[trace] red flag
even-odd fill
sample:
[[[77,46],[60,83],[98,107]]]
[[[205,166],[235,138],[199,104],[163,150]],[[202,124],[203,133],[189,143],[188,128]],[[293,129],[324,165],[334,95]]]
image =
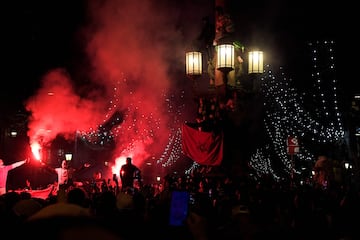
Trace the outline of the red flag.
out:
[[[216,134],[212,132],[205,132],[192,128],[186,124],[183,124],[182,129],[182,149],[185,155],[186,155],[190,158],[196,162],[201,165],[205,165],[216,166],[221,164],[223,157],[223,133],[221,132]]]

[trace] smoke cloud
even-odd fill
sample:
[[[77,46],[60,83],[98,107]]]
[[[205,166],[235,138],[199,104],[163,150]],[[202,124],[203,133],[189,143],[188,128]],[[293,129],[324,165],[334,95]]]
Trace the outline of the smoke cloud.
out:
[[[166,1],[144,1],[140,4],[130,0],[109,0],[107,1],[90,1],[87,10],[86,23],[79,31],[83,37],[83,47],[90,66],[88,72],[91,84],[98,87],[86,92],[80,93],[79,89],[88,89],[74,84],[76,82],[65,69],[52,69],[43,76],[41,88],[26,103],[26,107],[31,113],[28,135],[31,143],[40,143],[45,146],[55,139],[57,135],[62,135],[71,140],[80,132],[82,135],[95,134],[97,129],[105,124],[109,127],[104,135],[111,135],[116,145],[110,162],[121,158],[123,162],[126,156],[131,156],[135,165],[141,165],[143,161],[163,151],[170,135],[170,128],[174,121],[174,115],[169,114],[169,98],[170,92],[182,85],[178,73],[183,74],[185,46],[186,38],[197,38],[191,34],[198,34],[202,15],[194,14],[186,15],[182,10],[182,6],[189,11],[189,6]],[[180,26],[183,18],[193,16],[200,18],[185,32]],[[117,167],[123,163],[116,162]]]

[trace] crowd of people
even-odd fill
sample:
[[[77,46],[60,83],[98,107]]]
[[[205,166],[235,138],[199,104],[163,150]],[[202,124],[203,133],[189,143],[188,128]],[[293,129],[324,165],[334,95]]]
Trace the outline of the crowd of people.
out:
[[[72,169],[65,159],[58,168],[44,167],[57,175],[56,188],[45,198],[38,198],[31,195],[31,184],[28,180],[23,191],[9,191],[5,188],[8,171],[29,162],[25,160],[5,166],[0,160],[0,223],[11,238],[32,237],[49,239],[49,230],[54,239],[73,239],[77,238],[96,239],[140,239],[146,235],[160,240],[177,239],[209,240],[214,239],[243,239],[248,240],[269,238],[302,240],[307,239],[349,240],[359,239],[360,233],[357,228],[359,224],[358,216],[360,212],[360,189],[350,184],[335,185],[325,188],[318,184],[307,183],[303,185],[295,185],[276,182],[271,178],[251,179],[244,176],[232,176],[223,171],[216,175],[211,175],[211,168],[201,166],[186,174],[167,174],[159,182],[143,184],[140,169],[132,163],[132,157],[127,157],[119,172],[119,180],[115,174],[112,179],[105,180],[100,171],[95,172],[92,180],[87,184],[77,184],[73,177],[81,170],[90,166],[86,164],[79,169]],[[225,116],[224,111],[232,111],[236,106],[236,94],[227,103],[220,102],[215,98],[208,99],[200,98],[197,113],[199,131],[216,130]],[[170,225],[172,202],[174,192],[185,192],[189,197],[186,218],[181,226]]]
[[[55,239],[70,239],[65,236],[81,236],[90,239],[132,239],[143,238],[144,234],[161,239],[260,239],[273,237],[279,239],[358,239],[359,233],[357,228],[359,221],[357,217],[360,213],[360,190],[347,186],[341,186],[325,189],[308,185],[293,187],[285,186],[266,178],[255,181],[245,178],[238,178],[227,175],[215,176],[207,176],[206,171],[195,171],[188,175],[168,174],[162,180],[153,184],[146,184],[140,187],[127,185],[123,188],[107,188],[97,192],[90,192],[81,187],[73,187],[69,189],[61,184],[57,195],[51,195],[45,199],[34,198],[25,191],[21,193],[13,192],[8,192],[0,196],[0,223],[6,231],[15,228],[23,230],[16,232],[12,232],[12,237],[25,237],[49,238],[48,230]],[[174,191],[182,191],[190,193],[188,215],[182,227],[174,227],[169,224],[170,215],[171,197]]]
[[[226,100],[222,99],[221,100],[216,96],[208,98],[206,97],[199,97],[197,103],[197,111],[195,121],[195,123],[190,123],[193,127],[198,129],[200,131],[210,132],[213,131],[218,131],[221,129],[225,119],[226,119],[229,112],[235,111],[237,103],[237,95],[236,91],[233,91],[230,96],[227,97]]]

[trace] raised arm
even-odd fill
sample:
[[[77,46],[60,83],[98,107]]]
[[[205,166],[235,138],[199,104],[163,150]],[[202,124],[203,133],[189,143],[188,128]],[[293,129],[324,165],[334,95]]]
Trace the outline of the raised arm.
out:
[[[42,168],[51,173],[56,173],[57,175],[57,170],[56,172],[55,168],[49,166],[43,162],[41,162],[41,166],[44,167]]]
[[[77,172],[79,172],[85,169],[90,167],[92,165],[88,163],[86,163],[84,164],[78,168],[74,169],[73,170]]]
[[[9,166],[11,166],[11,170],[12,169],[19,167],[29,161],[27,160],[29,159],[24,159],[26,160],[23,160],[13,163]]]

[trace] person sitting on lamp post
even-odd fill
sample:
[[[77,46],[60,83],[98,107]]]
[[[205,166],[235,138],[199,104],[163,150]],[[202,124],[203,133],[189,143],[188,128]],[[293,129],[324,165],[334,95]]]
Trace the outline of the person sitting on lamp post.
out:
[[[222,40],[226,39],[230,39],[232,38],[235,31],[234,23],[232,19],[229,14],[225,13],[224,9],[220,6],[217,6],[215,10],[216,12],[216,18],[215,33],[215,37],[213,43],[214,46],[218,45]]]

